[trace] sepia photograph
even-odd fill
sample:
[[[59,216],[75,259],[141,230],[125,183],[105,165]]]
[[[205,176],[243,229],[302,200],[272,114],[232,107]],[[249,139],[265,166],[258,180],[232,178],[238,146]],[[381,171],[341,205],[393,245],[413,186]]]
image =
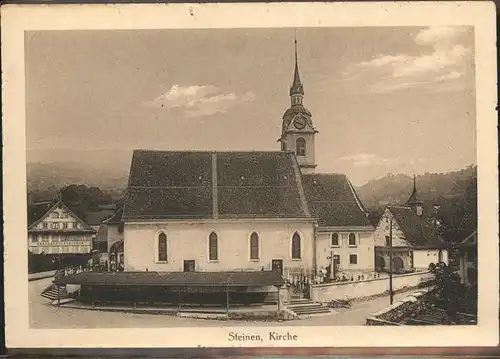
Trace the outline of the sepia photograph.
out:
[[[489,133],[495,132],[494,104],[481,113],[480,98],[495,100],[494,81],[478,84],[478,69],[484,69],[475,23],[455,21],[434,24],[416,23],[376,26],[299,24],[252,26],[107,27],[45,28],[27,26],[16,38],[25,58],[17,59],[24,81],[22,120],[17,122],[22,140],[5,130],[4,142],[21,174],[15,186],[24,188],[4,217],[17,213],[14,243],[25,273],[16,274],[26,296],[27,330],[130,329],[183,329],[183,341],[189,341],[190,330],[225,330],[218,339],[227,346],[266,345],[302,345],[304,330],[314,336],[315,327],[364,328],[368,330],[430,330],[434,326],[478,330],[489,312],[498,325],[498,193],[496,168],[490,169],[498,150]],[[200,13],[191,7],[185,18],[203,21],[203,5]],[[480,295],[480,275],[489,292]],[[16,119],[4,116],[4,125]],[[493,161],[481,157],[490,151]],[[479,256],[479,242],[486,245]]]

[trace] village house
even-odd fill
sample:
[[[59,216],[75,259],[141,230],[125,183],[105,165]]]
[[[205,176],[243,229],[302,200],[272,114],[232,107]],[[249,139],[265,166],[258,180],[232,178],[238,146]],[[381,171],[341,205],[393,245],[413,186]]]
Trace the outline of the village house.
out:
[[[51,201],[47,201],[42,203],[34,203],[29,206],[28,217],[28,250],[34,254],[77,254],[90,253],[92,249],[92,239],[96,232],[92,227],[75,214],[59,199],[55,204]]]
[[[408,272],[417,269],[428,269],[430,264],[443,262],[448,264],[448,251],[438,232],[438,225],[436,219],[431,216],[426,216],[423,209],[423,202],[420,198],[416,186],[416,179],[414,178],[413,192],[404,206],[387,206],[378,223],[375,230],[375,266],[378,271],[389,271],[390,254],[392,250],[392,269],[396,272]]]

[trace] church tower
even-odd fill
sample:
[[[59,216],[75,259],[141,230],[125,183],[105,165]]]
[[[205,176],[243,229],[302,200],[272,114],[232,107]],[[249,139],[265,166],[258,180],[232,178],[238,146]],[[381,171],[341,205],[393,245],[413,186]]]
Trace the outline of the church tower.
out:
[[[301,82],[298,65],[297,46],[297,41],[295,37],[295,67],[293,81],[290,91],[291,106],[285,112],[283,116],[281,137],[277,140],[281,143],[281,151],[293,151],[296,155],[300,167],[303,174],[308,174],[313,173],[316,167],[315,160],[315,151],[314,140],[315,134],[319,132],[313,126],[311,113],[303,104],[304,88]]]
[[[406,205],[412,208],[418,216],[422,216],[423,212],[423,202],[420,197],[417,191],[416,186],[416,178],[414,174],[414,179],[413,184],[414,184],[412,193],[407,202],[406,201]]]

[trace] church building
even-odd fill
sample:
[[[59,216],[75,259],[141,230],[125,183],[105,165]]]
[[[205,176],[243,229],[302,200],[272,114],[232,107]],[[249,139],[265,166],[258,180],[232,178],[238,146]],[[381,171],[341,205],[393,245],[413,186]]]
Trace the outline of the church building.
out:
[[[303,105],[304,87],[300,78],[297,54],[297,44],[295,40],[295,67],[292,85],[289,92],[291,103],[283,116],[279,151],[224,152],[208,151],[161,151],[139,150],[134,151],[122,216],[124,271],[193,272],[256,271],[278,271],[284,274],[313,274],[330,264],[333,255],[337,271],[374,271],[374,230],[367,218],[366,210],[345,174],[315,174],[315,137],[318,133],[312,121],[312,113]]]

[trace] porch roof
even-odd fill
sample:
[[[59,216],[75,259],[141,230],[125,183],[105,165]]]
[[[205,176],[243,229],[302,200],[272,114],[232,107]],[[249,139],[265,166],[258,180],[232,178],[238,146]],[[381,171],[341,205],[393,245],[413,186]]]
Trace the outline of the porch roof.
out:
[[[270,286],[282,286],[284,281],[280,273],[275,271],[262,271],[244,272],[239,272],[112,272],[108,273],[104,272],[83,272],[67,276],[53,281],[56,285],[72,284],[103,286],[207,286],[215,287]]]

